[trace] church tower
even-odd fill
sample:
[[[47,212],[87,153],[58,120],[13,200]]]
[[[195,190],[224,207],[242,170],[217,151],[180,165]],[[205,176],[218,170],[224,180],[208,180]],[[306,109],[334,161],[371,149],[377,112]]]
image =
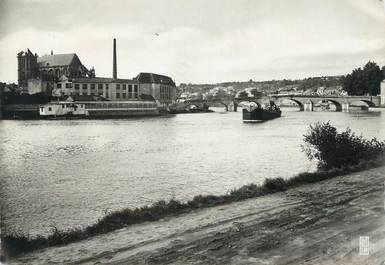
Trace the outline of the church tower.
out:
[[[39,75],[38,74],[37,54],[34,55],[28,48],[26,51],[22,51],[17,54],[18,66],[18,83],[19,87],[21,87],[26,88],[28,84],[28,79],[35,78]]]

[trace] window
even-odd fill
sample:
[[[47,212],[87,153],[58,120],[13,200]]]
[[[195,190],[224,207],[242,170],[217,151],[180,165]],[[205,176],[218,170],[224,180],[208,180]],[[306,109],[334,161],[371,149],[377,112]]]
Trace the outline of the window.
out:
[[[57,83],[57,87],[58,89],[62,88],[62,87],[61,83]]]
[[[75,84],[75,90],[79,90],[79,84]]]
[[[132,98],[133,97],[132,90],[132,85],[128,85],[128,98]]]
[[[87,90],[87,84],[82,84],[82,88],[83,90]]]
[[[65,86],[65,88],[72,88],[72,83],[66,83]]]
[[[116,93],[116,98],[120,98],[120,93]]]
[[[122,93],[122,98],[126,98],[126,93]]]
[[[138,98],[138,86],[136,85],[134,85],[134,98]]]
[[[103,88],[103,84],[98,84],[98,90],[102,90]]]
[[[120,84],[117,84],[116,87],[117,90],[120,90]]]
[[[42,108],[41,106],[40,111],[43,112],[44,110],[43,106]]]
[[[110,85],[106,84],[105,85],[106,90],[108,90],[109,86]]]
[[[48,111],[52,111],[52,108],[50,107],[48,107]]]
[[[63,108],[66,106],[63,104],[62,107]]]
[[[126,84],[123,84],[123,90],[126,90]]]
[[[95,84],[91,84],[91,90],[95,90]]]

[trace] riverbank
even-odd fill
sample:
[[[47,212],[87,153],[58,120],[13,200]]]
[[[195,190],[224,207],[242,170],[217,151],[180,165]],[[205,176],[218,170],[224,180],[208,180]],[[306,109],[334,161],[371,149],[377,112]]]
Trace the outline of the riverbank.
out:
[[[16,256],[22,253],[33,251],[38,249],[69,244],[75,242],[87,239],[94,236],[107,233],[132,225],[142,223],[148,221],[156,221],[166,217],[190,212],[196,210],[230,203],[258,197],[273,193],[280,192],[305,184],[317,182],[338,176],[378,166],[382,164],[382,159],[374,161],[365,161],[352,166],[331,169],[327,171],[319,171],[311,173],[302,173],[286,180],[280,177],[276,178],[266,178],[262,185],[249,184],[233,190],[223,195],[201,195],[195,196],[192,200],[185,202],[178,201],[173,199],[167,202],[163,200],[157,202],[150,206],[144,206],[139,208],[131,209],[127,208],[122,210],[112,212],[107,214],[96,223],[85,227],[72,229],[64,231],[58,230],[55,226],[53,232],[49,235],[45,237],[40,235],[34,237],[21,233],[8,233],[2,237],[4,251],[10,256]]]
[[[198,210],[177,216],[164,218],[158,221],[142,223],[61,247],[53,247],[29,253],[14,260],[11,264],[46,264],[50,263],[83,264],[156,264],[380,264],[385,258],[385,243],[383,239],[385,234],[383,204],[384,176],[385,166],[330,179],[317,183],[305,185],[274,194],[220,206]],[[370,236],[371,250],[370,256],[358,256],[358,237],[366,235]]]

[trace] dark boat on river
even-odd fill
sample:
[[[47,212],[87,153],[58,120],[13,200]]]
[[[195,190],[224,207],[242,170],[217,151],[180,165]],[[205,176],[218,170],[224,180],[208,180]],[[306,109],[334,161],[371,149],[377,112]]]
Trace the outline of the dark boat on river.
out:
[[[268,120],[280,117],[282,112],[278,106],[273,103],[275,102],[270,102],[270,106],[266,107],[261,107],[263,106],[257,105],[256,107],[248,109],[243,109],[243,122],[259,122]]]

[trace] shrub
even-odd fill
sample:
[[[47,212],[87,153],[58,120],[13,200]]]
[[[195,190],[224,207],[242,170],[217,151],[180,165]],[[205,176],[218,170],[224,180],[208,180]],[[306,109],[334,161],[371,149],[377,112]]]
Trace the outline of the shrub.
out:
[[[277,178],[267,178],[265,179],[263,187],[270,191],[274,191],[272,192],[279,191],[285,191],[287,188],[287,184],[285,180],[283,178],[279,177]]]
[[[317,123],[313,126],[310,126],[310,131],[304,137],[304,141],[307,145],[302,145],[302,150],[305,152],[309,159],[318,159],[318,168],[322,170],[326,170],[334,168],[341,168],[359,164],[362,161],[368,161],[383,156],[385,149],[385,143],[379,141],[375,138],[368,140],[365,139],[361,136],[356,136],[348,127],[345,131],[338,133],[336,128],[328,123]]]

